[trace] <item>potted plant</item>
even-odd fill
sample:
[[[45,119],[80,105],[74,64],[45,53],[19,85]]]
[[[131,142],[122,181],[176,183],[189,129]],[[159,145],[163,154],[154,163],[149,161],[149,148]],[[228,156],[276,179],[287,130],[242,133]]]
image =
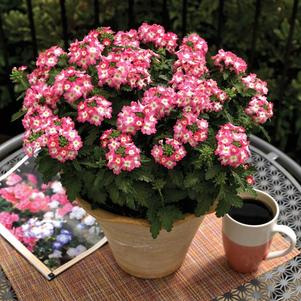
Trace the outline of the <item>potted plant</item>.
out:
[[[56,45],[39,54],[34,71],[28,74],[25,67],[14,68],[11,77],[24,99],[22,110],[15,117],[22,115],[25,130],[24,149],[30,157],[38,150],[37,165],[47,181],[60,171],[62,181],[71,200],[78,198],[83,206],[94,214],[103,228],[117,262],[124,270],[138,277],[151,278],[164,276],[173,272],[181,265],[190,244],[205,214],[214,210],[217,216],[223,216],[233,206],[241,206],[242,202],[236,193],[252,189],[253,179],[253,170],[247,162],[250,157],[248,134],[257,130],[263,130],[262,126],[272,115],[272,104],[266,100],[267,85],[254,74],[246,74],[246,62],[231,52],[220,50],[213,56],[208,55],[207,42],[195,33],[189,34],[180,41],[175,33],[165,31],[162,26],[143,23],[137,30],[113,32],[108,26],[92,30],[83,40],[73,42],[67,53]]]

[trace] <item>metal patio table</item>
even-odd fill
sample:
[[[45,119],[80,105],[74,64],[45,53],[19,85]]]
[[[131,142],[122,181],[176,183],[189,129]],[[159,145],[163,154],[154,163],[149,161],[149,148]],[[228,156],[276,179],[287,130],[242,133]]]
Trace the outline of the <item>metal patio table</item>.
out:
[[[256,187],[271,194],[278,201],[280,209],[279,223],[290,226],[296,232],[297,238],[297,248],[301,249],[301,187],[298,181],[301,182],[301,167],[294,161],[282,152],[263,140],[255,136],[251,136],[251,140],[252,162],[255,166],[257,171],[255,175]],[[231,301],[229,300],[242,301],[256,300],[261,301],[274,301],[278,300],[301,301],[301,254],[284,264],[283,264],[253,280],[236,288],[229,292],[225,292],[223,296],[216,297],[213,301]],[[0,175],[7,171],[25,155],[21,150],[22,140],[22,134],[13,138],[0,146]],[[0,282],[1,284],[0,295],[1,300],[2,289],[7,295],[12,289],[4,274],[0,271]],[[16,300],[12,291],[11,297],[4,300]],[[2,284],[7,282],[6,289]]]

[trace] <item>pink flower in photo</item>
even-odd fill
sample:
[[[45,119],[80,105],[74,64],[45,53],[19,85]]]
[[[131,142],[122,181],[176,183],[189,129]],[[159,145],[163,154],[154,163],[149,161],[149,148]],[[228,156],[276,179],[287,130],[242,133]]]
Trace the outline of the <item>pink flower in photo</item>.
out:
[[[11,229],[13,225],[13,223],[19,221],[19,217],[18,215],[14,213],[4,212],[0,212],[0,223],[8,229]]]
[[[13,173],[9,175],[6,180],[6,184],[9,186],[13,186],[20,182],[21,180],[22,182],[22,177],[21,177],[15,173]]]
[[[38,240],[34,237],[30,236],[26,236],[22,228],[22,225],[21,227],[13,228],[11,230],[12,234],[21,242],[29,249],[29,251],[33,252],[36,244]]]
[[[69,202],[70,203],[66,203],[63,207],[58,208],[56,211],[59,216],[63,217],[67,214],[71,212],[73,208],[73,205]]]

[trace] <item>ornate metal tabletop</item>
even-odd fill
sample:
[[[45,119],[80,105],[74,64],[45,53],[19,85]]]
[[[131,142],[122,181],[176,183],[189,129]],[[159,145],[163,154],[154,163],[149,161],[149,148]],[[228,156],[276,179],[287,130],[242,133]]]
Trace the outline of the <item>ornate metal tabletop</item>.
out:
[[[276,199],[280,206],[280,210],[279,223],[290,226],[297,233],[297,247],[301,249],[301,187],[297,181],[289,174],[289,172],[276,162],[271,154],[265,154],[260,150],[252,146],[252,161],[257,170],[255,177],[256,181],[256,188],[268,192]],[[301,254],[290,261],[280,266],[241,286],[214,299],[216,301],[228,301],[232,300],[239,301],[247,301],[251,300],[270,301],[282,300],[301,301]],[[11,155],[0,163],[0,175],[7,171],[25,155],[19,150]],[[3,272],[0,271],[0,300],[17,300],[15,299],[10,299],[4,296],[15,296],[10,285]]]

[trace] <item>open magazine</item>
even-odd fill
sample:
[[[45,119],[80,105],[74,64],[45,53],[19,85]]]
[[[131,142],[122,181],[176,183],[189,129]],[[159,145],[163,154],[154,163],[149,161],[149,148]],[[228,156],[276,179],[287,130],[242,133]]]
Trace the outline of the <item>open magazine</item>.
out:
[[[75,202],[70,202],[59,180],[59,175],[49,183],[43,183],[41,177],[35,168],[34,158],[29,158],[25,156],[10,170],[0,177],[0,234],[12,245],[33,265],[48,279],[50,280],[106,243],[107,240],[96,220]]]

